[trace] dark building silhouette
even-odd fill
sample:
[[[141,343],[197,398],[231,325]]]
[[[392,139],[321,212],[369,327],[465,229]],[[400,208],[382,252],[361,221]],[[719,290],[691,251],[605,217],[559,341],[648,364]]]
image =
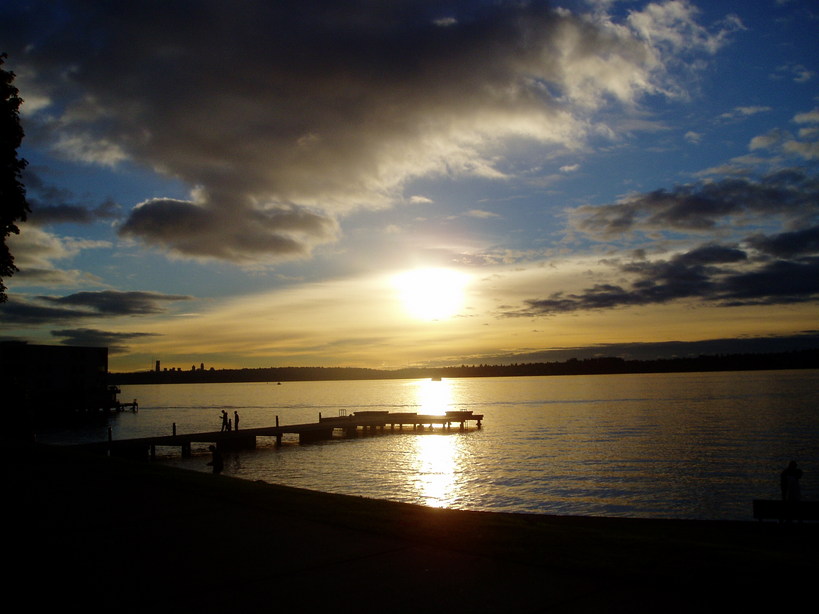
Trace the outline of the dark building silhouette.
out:
[[[108,347],[89,347],[33,345],[21,342],[1,342],[0,347],[0,372],[2,376],[2,394],[6,411],[6,424],[10,433],[29,434],[41,426],[70,421],[106,412],[118,406],[116,388],[108,386]]]

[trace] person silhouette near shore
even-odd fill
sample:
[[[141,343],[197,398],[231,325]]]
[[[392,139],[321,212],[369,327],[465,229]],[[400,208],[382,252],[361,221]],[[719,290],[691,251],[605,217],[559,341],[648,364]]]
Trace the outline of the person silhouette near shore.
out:
[[[239,416],[238,411],[234,411],[234,420],[233,427],[234,425],[234,430],[238,431],[239,429]]]
[[[229,430],[228,415],[226,411],[222,409],[221,416],[221,431],[224,431]]]
[[[224,464],[221,454],[215,445],[210,445],[209,450],[211,451],[212,457],[211,462],[207,463],[208,466],[212,466],[214,474],[218,474],[222,472]]]
[[[783,501],[799,501],[801,497],[801,493],[799,480],[802,476],[802,470],[797,467],[797,463],[792,460],[786,469],[781,472],[780,479],[781,492]]]

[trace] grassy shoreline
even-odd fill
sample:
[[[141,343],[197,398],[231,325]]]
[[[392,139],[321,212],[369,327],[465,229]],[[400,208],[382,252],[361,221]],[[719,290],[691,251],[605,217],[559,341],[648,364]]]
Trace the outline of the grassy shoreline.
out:
[[[558,603],[583,601],[592,612],[595,604],[610,612],[614,602],[633,612],[647,596],[677,603],[642,611],[685,611],[695,603],[716,603],[714,599],[758,605],[763,602],[781,605],[784,594],[778,585],[790,581],[807,587],[817,572],[819,525],[718,521],[655,520],[458,511],[324,493],[178,469],[152,463],[91,456],[56,447],[34,445],[9,454],[7,482],[12,498],[12,552],[31,566],[67,579],[63,589],[101,591],[114,600],[126,577],[170,560],[175,581],[156,580],[152,590],[172,601],[214,591],[206,579],[186,572],[206,566],[209,558],[228,560],[247,577],[265,573],[265,582],[244,594],[252,606],[253,592],[296,575],[306,584],[318,569],[337,570],[343,560],[345,573],[362,564],[352,554],[361,548],[372,548],[384,563],[370,573],[378,575],[423,574],[424,566],[456,556],[463,566],[490,567],[503,586],[514,586],[522,600],[529,587],[517,586],[517,578],[533,576],[555,586],[550,599]],[[423,562],[413,562],[396,553],[422,551],[429,553]],[[469,611],[477,611],[490,599],[485,594]],[[294,568],[284,563],[288,557],[302,562]],[[198,601],[205,612],[213,597]],[[276,551],[276,563],[263,554]],[[113,568],[98,561],[117,560]]]

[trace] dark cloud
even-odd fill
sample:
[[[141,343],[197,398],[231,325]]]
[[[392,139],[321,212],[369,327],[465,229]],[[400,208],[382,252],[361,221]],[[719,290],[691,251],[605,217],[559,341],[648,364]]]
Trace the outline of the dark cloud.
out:
[[[774,236],[755,235],[747,239],[748,244],[759,251],[772,256],[782,258],[790,258],[799,256],[819,253],[819,225],[802,230],[782,233]]]
[[[578,293],[553,293],[547,298],[525,300],[525,307],[506,311],[504,316],[532,316],[665,303],[682,299],[691,299],[723,306],[733,306],[755,304],[783,304],[819,300],[819,256],[811,256],[789,260],[780,259],[750,258],[747,252],[734,246],[708,244],[664,260],[637,260],[616,266],[620,276],[627,275],[631,280],[627,285],[597,284]],[[784,240],[782,234],[768,238],[754,237],[757,244],[779,245]]]
[[[80,205],[67,204],[47,205],[35,198],[28,198],[32,210],[28,217],[28,222],[35,225],[60,224],[68,223],[79,224],[90,224],[102,220],[109,220],[118,218],[120,209],[116,203],[109,200],[95,207],[91,208]]]
[[[178,295],[167,295],[151,292],[132,291],[128,292],[110,291],[97,291],[95,292],[81,292],[61,297],[53,297],[43,296],[38,298],[44,301],[62,306],[76,307],[90,309],[96,314],[111,316],[134,315],[147,315],[165,312],[162,302],[189,301],[190,297]]]
[[[85,310],[64,308],[39,304],[35,302],[10,296],[8,301],[0,305],[0,312],[2,325],[23,326],[37,325],[45,323],[68,322],[91,317],[97,315]]]
[[[94,347],[107,347],[110,354],[119,354],[126,353],[129,349],[125,342],[158,336],[151,333],[130,332],[126,333],[81,328],[76,329],[52,330],[51,335],[61,339],[62,345]]]
[[[74,224],[89,224],[102,220],[110,220],[118,218],[121,214],[120,206],[111,199],[105,201],[95,206],[78,203],[75,195],[69,190],[48,184],[41,179],[38,173],[31,170],[26,170],[24,178],[27,194],[27,200],[31,209],[27,220],[29,224],[38,225],[73,223]]]
[[[190,300],[190,297],[149,292],[137,292],[101,291],[97,292],[81,292],[61,297],[40,296],[33,299],[22,299],[18,297],[10,297],[7,303],[0,305],[0,313],[3,325],[36,325],[46,323],[69,322],[93,318],[108,317],[150,315],[165,312],[164,303]]]
[[[574,211],[574,226],[593,238],[607,239],[633,231],[669,232],[677,238],[692,234],[738,234],[744,227],[778,227],[778,231],[766,233],[758,232],[728,245],[712,242],[666,259],[647,259],[647,250],[636,250],[632,261],[603,263],[616,267],[616,279],[628,280],[617,283],[598,284],[575,293],[557,292],[543,298],[526,300],[523,308],[510,310],[504,315],[521,316],[666,303],[673,300],[687,299],[725,306],[756,304],[783,304],[816,300],[819,296],[819,185],[819,178],[798,169],[787,169],[759,178],[734,178],[633,195],[617,203],[600,206],[586,206]]]
[[[250,1],[192,0],[141,3],[68,0],[57,3],[33,1],[8,5],[1,16],[4,37],[18,73],[42,111],[27,116],[27,132],[35,143],[49,143],[66,156],[112,166],[127,159],[202,189],[188,202],[156,199],[133,211],[122,232],[186,256],[265,262],[301,256],[335,236],[331,220],[356,208],[389,206],[401,201],[401,189],[411,178],[437,174],[503,176],[496,150],[505,139],[521,138],[558,147],[575,147],[596,130],[594,112],[605,105],[633,102],[643,94],[675,91],[665,64],[713,52],[725,39],[725,31],[710,33],[693,21],[694,9],[687,5],[658,5],[614,29],[606,16],[578,16],[540,2],[362,0],[340,3],[329,0]],[[245,243],[236,238],[252,228]],[[226,235],[215,233],[224,224]]]
[[[669,190],[659,190],[630,196],[617,203],[600,206],[586,206],[576,209],[572,214],[575,228],[599,236],[610,237],[637,230],[708,231],[731,223],[756,221],[760,215],[783,219],[787,225],[802,224],[819,219],[819,178],[799,170],[790,169],[765,176],[758,180],[747,178],[729,178],[720,181],[679,186]]]
[[[148,201],[135,209],[119,231],[122,236],[142,239],[146,243],[165,247],[183,255],[217,258],[235,262],[254,261],[269,255],[284,257],[307,256],[311,244],[325,241],[336,235],[337,225],[333,219],[295,206],[269,208],[264,210],[250,209],[239,215],[229,209],[210,206],[200,206],[190,202],[165,199]]]
[[[815,299],[819,296],[819,257],[812,257],[797,261],[773,261],[756,270],[727,276],[719,286],[719,294],[715,297],[729,305],[758,304],[778,304],[798,302]]]

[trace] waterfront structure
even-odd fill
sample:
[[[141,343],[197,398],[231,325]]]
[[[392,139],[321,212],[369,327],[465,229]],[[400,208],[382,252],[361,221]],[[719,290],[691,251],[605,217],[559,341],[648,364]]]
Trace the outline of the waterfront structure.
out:
[[[104,453],[114,456],[141,457],[155,457],[157,446],[180,448],[183,458],[191,455],[192,443],[212,443],[220,450],[255,449],[257,437],[274,437],[278,446],[282,444],[283,435],[288,434],[298,435],[299,443],[309,443],[331,439],[338,433],[347,438],[356,436],[360,433],[369,434],[384,433],[388,426],[393,433],[397,426],[400,431],[405,426],[410,427],[415,431],[423,431],[438,426],[447,430],[457,424],[460,431],[465,431],[468,422],[474,422],[480,430],[484,416],[470,411],[448,411],[441,415],[424,415],[413,412],[360,411],[347,415],[346,410],[340,410],[338,417],[323,417],[320,413],[318,422],[287,425],[280,425],[277,415],[275,426],[228,431],[214,431],[182,434],[177,433],[176,424],[172,424],[172,435],[157,436],[123,440],[113,440],[109,428],[109,441],[79,444],[81,448]]]
[[[0,374],[2,374],[4,403],[10,413],[6,421],[14,426],[11,432],[30,432],[39,426],[67,421],[120,408],[116,395],[119,390],[108,385],[108,347],[53,346],[28,344],[24,342],[1,342],[0,347]]]

